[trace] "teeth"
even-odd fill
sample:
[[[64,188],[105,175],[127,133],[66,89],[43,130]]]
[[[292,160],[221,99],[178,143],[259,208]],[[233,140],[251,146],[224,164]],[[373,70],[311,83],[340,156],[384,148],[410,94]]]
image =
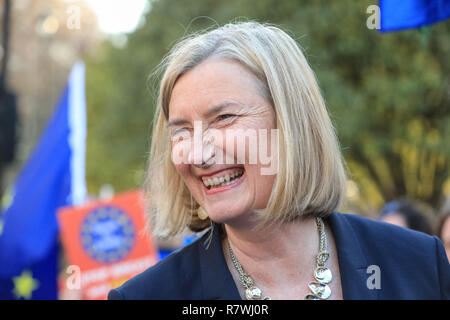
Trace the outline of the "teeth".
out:
[[[243,170],[239,169],[241,170],[236,171],[231,174],[228,174],[224,176],[211,178],[203,180],[204,183],[206,187],[215,187],[224,186],[233,183],[238,179],[234,178],[240,176],[243,174]]]

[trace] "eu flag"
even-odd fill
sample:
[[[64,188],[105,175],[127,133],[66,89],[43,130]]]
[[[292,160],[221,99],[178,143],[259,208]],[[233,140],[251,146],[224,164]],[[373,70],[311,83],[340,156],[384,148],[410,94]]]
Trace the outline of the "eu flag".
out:
[[[18,177],[13,188],[11,204],[3,211],[0,217],[0,299],[57,299],[58,228],[56,213],[57,209],[62,206],[80,204],[84,199],[86,194],[84,165],[85,161],[86,121],[84,78],[85,69],[83,63],[79,62],[72,69],[68,83],[61,96],[54,112],[31,156]]]
[[[380,0],[381,27],[381,31],[392,31],[411,28],[416,28],[432,24],[436,22],[444,20],[450,17],[450,0]]]

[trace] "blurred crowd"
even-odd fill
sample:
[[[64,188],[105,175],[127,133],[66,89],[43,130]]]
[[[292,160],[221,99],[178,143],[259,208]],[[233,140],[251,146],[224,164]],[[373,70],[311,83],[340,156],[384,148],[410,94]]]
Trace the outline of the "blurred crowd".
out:
[[[446,251],[447,256],[450,262],[450,201],[448,198],[447,200],[439,211],[439,215],[433,215],[413,201],[403,198],[391,201],[385,204],[381,210],[378,217],[379,220],[399,226],[439,237],[443,243]]]

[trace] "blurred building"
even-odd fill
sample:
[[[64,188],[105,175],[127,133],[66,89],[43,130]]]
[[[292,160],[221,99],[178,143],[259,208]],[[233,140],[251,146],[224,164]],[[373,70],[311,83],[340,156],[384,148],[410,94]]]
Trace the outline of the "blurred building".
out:
[[[90,51],[95,49],[102,39],[102,35],[98,27],[97,18],[90,7],[83,1],[43,0],[38,1],[26,0],[11,0],[8,70],[6,82],[7,88],[17,96],[17,111],[18,115],[17,132],[17,142],[15,159],[0,176],[0,195],[14,180],[16,175],[31,152],[43,129],[60,95],[73,63],[84,56]],[[3,20],[4,0],[0,4],[0,20]],[[0,48],[0,60],[4,55],[4,49]]]

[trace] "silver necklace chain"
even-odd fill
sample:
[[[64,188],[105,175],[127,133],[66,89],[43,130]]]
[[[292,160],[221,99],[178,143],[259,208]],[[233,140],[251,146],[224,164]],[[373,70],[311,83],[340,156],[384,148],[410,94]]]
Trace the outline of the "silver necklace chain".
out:
[[[327,283],[331,283],[332,277],[331,270],[325,266],[325,264],[329,256],[327,249],[327,238],[323,221],[320,217],[316,217],[316,222],[319,232],[319,252],[316,257],[316,267],[314,273],[314,277],[316,281],[309,282],[308,286],[311,292],[306,295],[303,299],[312,300],[328,299],[331,294],[331,290]],[[229,253],[233,264],[239,274],[239,279],[241,284],[245,289],[247,300],[270,300],[270,297],[262,297],[262,291],[255,285],[253,280],[243,269],[241,265],[235,256],[230,244],[228,240],[227,241]]]

